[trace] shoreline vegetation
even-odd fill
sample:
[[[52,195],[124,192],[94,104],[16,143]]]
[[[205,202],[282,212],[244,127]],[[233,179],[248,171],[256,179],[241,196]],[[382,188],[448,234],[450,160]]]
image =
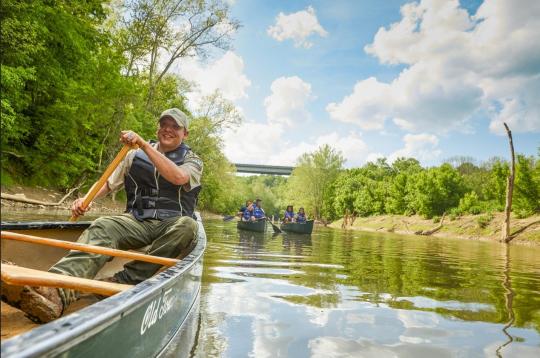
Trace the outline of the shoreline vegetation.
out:
[[[417,215],[410,216],[398,215],[378,215],[363,217],[349,218],[345,226],[343,218],[339,219],[327,224],[328,227],[338,229],[385,233],[392,233],[406,235],[420,235],[422,231],[426,239],[430,236],[442,238],[453,238],[499,242],[501,230],[504,218],[503,212],[444,218],[442,227],[429,235],[424,234],[440,226],[440,218],[432,219],[425,219]],[[540,246],[540,215],[534,215],[526,218],[517,218],[513,216],[511,222],[511,233],[524,229],[516,235],[512,243],[521,245]],[[59,205],[53,206],[48,206],[2,199],[1,204],[2,211],[24,212],[30,210],[39,214],[51,214],[60,215],[64,212],[68,221],[70,213],[69,208],[75,196],[70,196]],[[23,194],[25,198],[47,202],[55,203],[61,200],[65,194],[50,189],[39,187],[25,187],[17,185],[2,188],[2,194]],[[95,202],[89,216],[118,214],[123,212],[125,203],[123,199],[112,200],[109,196]],[[206,211],[202,211],[202,217],[208,219],[221,219],[222,215]]]

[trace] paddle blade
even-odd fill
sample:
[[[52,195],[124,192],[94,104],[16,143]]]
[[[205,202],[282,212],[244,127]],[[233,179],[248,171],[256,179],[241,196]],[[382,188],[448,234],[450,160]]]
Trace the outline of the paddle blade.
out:
[[[276,226],[278,225],[273,224],[271,220],[268,218],[266,218],[267,220],[271,225],[273,229],[274,233],[280,233],[282,232],[279,227]]]

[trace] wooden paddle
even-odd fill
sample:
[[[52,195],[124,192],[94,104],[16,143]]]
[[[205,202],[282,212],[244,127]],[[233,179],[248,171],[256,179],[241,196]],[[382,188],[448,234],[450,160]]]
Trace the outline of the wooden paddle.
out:
[[[79,291],[95,293],[103,295],[110,296],[133,287],[132,285],[121,284],[81,278],[53,273],[6,264],[1,263],[1,281],[11,285],[20,286],[28,285],[31,286],[41,286],[74,289]]]
[[[7,231],[2,231],[0,235],[2,239],[6,239],[45,245],[73,250],[93,253],[130,259],[158,264],[168,266],[174,266],[180,260],[144,254],[121,250],[97,246],[74,242],[65,241],[22,234],[15,233]]]
[[[93,200],[96,195],[116,168],[122,161],[126,155],[129,151],[129,150],[138,148],[138,146],[132,146],[125,144],[113,160],[106,169],[96,184],[91,188],[89,192],[85,195],[83,203],[83,208],[87,208]],[[72,215],[69,221],[77,221],[78,216]]]

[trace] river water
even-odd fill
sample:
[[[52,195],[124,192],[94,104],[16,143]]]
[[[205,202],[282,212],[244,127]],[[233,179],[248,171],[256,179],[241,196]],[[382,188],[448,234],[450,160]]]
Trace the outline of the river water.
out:
[[[238,231],[234,222],[208,220],[204,223],[209,241],[205,255],[199,314],[196,320],[196,337],[191,347],[178,347],[194,357],[435,357],[540,357],[540,248],[498,244],[485,242],[348,231],[317,227],[312,235],[273,234],[270,230],[264,234]],[[2,213],[2,220],[17,220],[18,216]],[[41,215],[30,219],[66,219]]]
[[[238,232],[233,222],[206,221],[208,246],[205,258],[198,340],[192,350],[195,356],[256,357],[466,357],[474,356],[540,357],[540,249],[483,242],[346,231],[317,227],[311,236],[284,234]]]

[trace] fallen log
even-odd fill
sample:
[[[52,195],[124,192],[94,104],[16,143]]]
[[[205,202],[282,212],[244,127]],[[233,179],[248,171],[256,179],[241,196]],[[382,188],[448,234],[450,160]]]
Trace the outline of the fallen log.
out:
[[[39,200],[28,198],[23,194],[9,194],[1,193],[0,196],[1,199],[10,200],[14,201],[40,205],[49,206],[58,206],[62,204],[74,191],[78,189],[78,186],[72,189],[63,197],[59,201],[55,203],[51,202],[47,202]]]
[[[420,230],[415,232],[416,235],[420,235],[427,236],[431,235],[441,229],[443,225],[443,223],[446,213],[443,213],[441,220],[438,226],[430,230]]]

